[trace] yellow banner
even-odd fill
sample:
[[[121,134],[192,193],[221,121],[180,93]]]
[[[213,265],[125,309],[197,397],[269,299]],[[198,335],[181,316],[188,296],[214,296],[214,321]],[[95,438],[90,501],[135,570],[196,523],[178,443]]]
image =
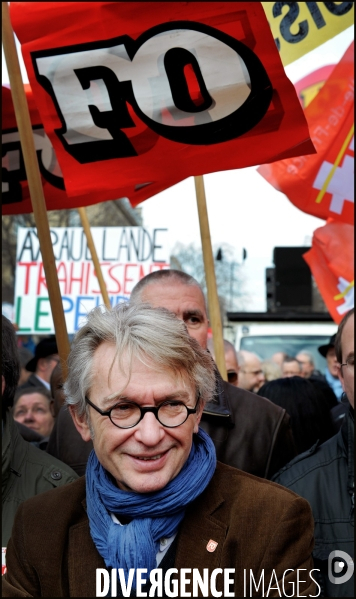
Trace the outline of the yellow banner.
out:
[[[286,66],[354,24],[354,2],[262,2],[262,4],[282,59],[283,65]]]

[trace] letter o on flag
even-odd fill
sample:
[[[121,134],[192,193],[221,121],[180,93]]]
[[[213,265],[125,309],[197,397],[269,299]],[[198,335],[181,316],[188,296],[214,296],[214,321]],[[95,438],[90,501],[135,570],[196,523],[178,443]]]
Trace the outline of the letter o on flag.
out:
[[[174,141],[191,144],[212,144],[230,140],[248,131],[262,119],[268,109],[272,96],[272,86],[263,65],[255,54],[245,44],[214,28],[193,22],[172,22],[149,29],[139,40],[140,45],[132,61],[132,74],[131,78],[133,93],[137,106],[136,110],[141,119],[158,134]],[[203,99],[201,110],[198,105],[190,112],[177,107],[169,79],[177,78],[184,81],[181,71],[184,60],[179,60],[183,54],[177,51],[185,51],[185,63],[188,52],[191,57],[191,64],[199,69],[197,80],[200,86]],[[176,50],[176,60],[172,59],[169,66],[170,71],[176,69],[176,73],[167,73],[167,52]],[[188,94],[187,87],[181,90],[182,99]],[[179,97],[179,89],[174,96]]]

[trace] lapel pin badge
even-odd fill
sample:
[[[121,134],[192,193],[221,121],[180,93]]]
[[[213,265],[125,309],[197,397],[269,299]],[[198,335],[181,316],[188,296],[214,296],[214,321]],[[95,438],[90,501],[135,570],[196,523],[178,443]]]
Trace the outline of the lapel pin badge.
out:
[[[218,542],[214,541],[215,540],[210,539],[206,547],[207,551],[210,552],[214,552],[217,546],[218,546]]]

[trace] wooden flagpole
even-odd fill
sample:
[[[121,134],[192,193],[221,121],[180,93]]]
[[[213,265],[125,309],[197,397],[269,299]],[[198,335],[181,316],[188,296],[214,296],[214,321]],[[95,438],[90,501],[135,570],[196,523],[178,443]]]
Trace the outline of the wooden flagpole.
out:
[[[103,277],[101,268],[94,242],[92,235],[88,218],[85,208],[82,207],[77,209],[80,216],[81,221],[83,229],[87,238],[87,242],[91,255],[99,285],[103,300],[107,308],[111,310],[111,306],[105,282]]]
[[[225,361],[222,325],[217,291],[214,262],[212,249],[208,216],[203,176],[194,176],[195,184],[196,194],[201,236],[203,255],[207,289],[209,313],[213,334],[213,339],[215,359],[218,369],[223,379],[227,382],[227,373]]]
[[[48,291],[55,331],[59,355],[61,360],[63,379],[67,378],[67,359],[70,348],[62,302],[55,262],[45,201],[33,136],[29,112],[23,83],[18,58],[14,37],[9,15],[8,2],[2,2],[2,31],[4,51],[9,77],[14,108],[20,139],[30,194],[39,240]]]

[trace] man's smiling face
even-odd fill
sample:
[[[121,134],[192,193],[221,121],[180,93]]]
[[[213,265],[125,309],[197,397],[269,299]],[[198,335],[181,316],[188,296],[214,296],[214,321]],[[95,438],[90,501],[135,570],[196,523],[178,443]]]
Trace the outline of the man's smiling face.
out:
[[[142,420],[133,428],[121,429],[114,425],[107,416],[102,416],[90,406],[90,427],[85,416],[81,419],[74,413],[75,423],[84,440],[89,440],[92,432],[94,449],[101,464],[114,478],[119,488],[144,493],[160,490],[168,484],[180,472],[190,453],[194,432],[198,432],[199,414],[191,414],[183,424],[175,428],[167,428],[160,424],[152,412],[147,412]],[[196,407],[195,390],[183,376],[177,376],[169,370],[158,370],[156,366],[148,361],[145,365],[137,359],[133,358],[130,382],[122,372],[116,360],[108,376],[117,348],[112,344],[104,341],[95,352],[93,362],[93,382],[87,397],[99,408],[105,411],[124,400],[132,401],[143,407],[157,407],[164,401],[171,398],[177,398],[191,408]]]

